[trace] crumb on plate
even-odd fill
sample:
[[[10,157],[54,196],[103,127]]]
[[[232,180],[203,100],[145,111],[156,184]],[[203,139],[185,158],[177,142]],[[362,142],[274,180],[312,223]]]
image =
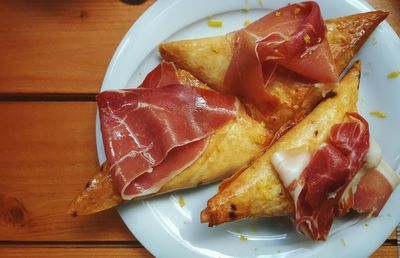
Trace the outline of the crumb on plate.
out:
[[[182,209],[185,205],[185,201],[183,196],[181,195],[179,198],[179,204]]]
[[[208,26],[211,27],[219,28],[223,26],[223,22],[220,20],[209,20],[208,22]]]
[[[387,76],[388,79],[392,79],[396,78],[400,76],[400,71],[396,71],[389,73]]]
[[[243,241],[247,241],[248,239],[246,236],[242,235],[240,235],[240,240]]]
[[[387,117],[387,116],[384,112],[378,111],[373,111],[369,113],[371,114],[369,115],[377,116],[375,117],[381,118],[383,119]]]

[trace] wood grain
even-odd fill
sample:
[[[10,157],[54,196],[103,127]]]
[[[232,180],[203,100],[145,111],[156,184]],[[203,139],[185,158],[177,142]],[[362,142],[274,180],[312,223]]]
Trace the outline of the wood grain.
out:
[[[24,257],[63,257],[67,258],[72,257],[94,257],[98,258],[107,257],[140,257],[144,258],[153,257],[145,248],[122,248],[106,246],[78,247],[61,247],[57,245],[53,246],[38,246],[34,247],[30,246],[24,246],[20,247],[10,246],[0,247],[0,253],[5,257],[15,258]],[[370,258],[393,258],[397,257],[397,247],[393,246],[381,246]]]
[[[85,182],[98,168],[95,140],[95,122],[96,106],[95,102],[0,102],[1,131],[0,140],[0,240],[132,240],[133,238],[114,210],[92,216],[73,218],[67,215],[68,204],[73,198],[84,186]]]
[[[0,4],[0,58],[0,92],[19,93],[96,93],[100,88],[105,72],[113,53],[127,31],[135,21],[155,0],[150,0],[141,5],[127,5],[117,0],[62,0],[58,1],[48,0],[39,0],[35,1],[25,0],[2,0]]]
[[[0,247],[0,253],[2,257],[13,258],[27,258],[25,257],[51,258],[55,257],[72,258],[80,257],[89,258],[95,257],[96,258],[126,257],[139,258],[148,258],[153,257],[146,249],[142,248],[117,248],[100,246],[86,247],[80,247],[76,248],[72,247],[57,247],[52,246],[40,247],[24,246],[26,247]]]
[[[390,25],[391,25],[398,35],[400,35],[400,19],[399,21],[400,13],[400,1],[396,0],[384,0],[386,1],[378,0],[368,0],[368,1],[375,9],[390,12],[390,14],[387,19]]]
[[[95,102],[2,102],[0,106],[0,117],[2,117],[2,134],[0,134],[0,164],[2,164],[0,176],[0,240],[32,240],[30,245],[18,245],[17,249],[0,247],[0,254],[20,255],[43,256],[45,252],[50,256],[59,253],[69,257],[98,255],[97,248],[105,251],[100,253],[105,257],[115,255],[142,255],[149,254],[144,249],[136,248],[122,248],[109,246],[112,240],[132,240],[132,237],[115,212],[110,212],[88,217],[71,218],[65,213],[69,202],[85,181],[97,168],[97,158],[95,154],[94,130]],[[78,246],[69,243],[68,247],[57,249],[60,245],[59,240],[72,240],[77,241],[97,240],[104,241],[104,244],[93,248]],[[395,247],[384,246],[375,253],[375,257],[389,257],[397,251]],[[40,244],[40,240],[52,241],[50,247],[44,247]],[[36,247],[30,246],[36,243]]]
[[[135,21],[155,0],[148,0],[144,4],[136,6],[127,5],[115,0],[58,1],[46,0],[35,1],[25,0],[2,0],[0,4],[0,33],[1,37],[0,44],[0,93],[96,93],[100,88],[104,75],[113,53],[124,35]],[[400,15],[400,1],[392,0],[393,1],[369,0],[375,8],[392,12],[388,20],[394,27],[396,31],[400,34],[400,24],[397,19]]]
[[[397,250],[397,246],[382,246],[371,255],[371,258],[397,258],[398,256]]]
[[[396,238],[396,230],[394,230],[390,236],[389,235],[388,239],[393,240],[397,239]]]
[[[94,135],[95,103],[90,101],[100,88],[105,72],[112,55],[123,36],[134,22],[155,0],[149,0],[138,6],[126,5],[117,0],[62,0],[58,1],[48,0],[1,0],[0,8],[0,100],[19,100],[19,94],[28,94],[30,100],[51,100],[52,102],[0,102],[0,245],[0,257],[153,257],[132,236],[115,211],[79,218],[71,218],[66,213],[69,202],[86,181],[98,168]],[[377,9],[391,12],[388,21],[400,35],[400,0],[369,0],[370,4]],[[398,257],[393,233],[388,241],[370,257]],[[3,94],[15,94],[10,97]]]

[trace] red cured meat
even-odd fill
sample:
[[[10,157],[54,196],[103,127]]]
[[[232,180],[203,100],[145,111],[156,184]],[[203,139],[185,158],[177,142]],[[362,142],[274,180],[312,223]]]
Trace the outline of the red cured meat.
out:
[[[316,240],[325,240],[332,225],[333,219],[337,212],[342,194],[348,184],[354,177],[361,168],[365,162],[364,160],[369,148],[369,131],[367,122],[359,115],[355,113],[348,113],[353,121],[335,125],[331,129],[330,139],[314,154],[309,164],[303,172],[300,179],[294,182],[299,185],[303,186],[296,202],[296,218],[295,223],[298,229],[312,238]]]
[[[179,80],[177,74],[177,70],[174,64],[168,62],[162,61],[159,65],[148,74],[142,83],[138,88],[159,88],[170,85],[175,84],[179,84]]]
[[[305,2],[297,4],[293,4],[275,11],[254,22],[244,29],[236,32],[234,36],[233,56],[224,81],[226,90],[256,105],[265,116],[274,111],[279,103],[277,99],[264,91],[278,64],[299,74],[315,81],[330,84],[338,84],[338,77],[335,66],[326,37],[326,28],[317,3],[313,2]]]
[[[145,173],[134,179],[132,183],[134,187],[126,187],[125,194],[129,196],[145,195],[148,193],[152,193],[156,192],[167,182],[172,178],[177,175],[192,164],[194,160],[197,160],[203,152],[206,146],[207,146],[208,138],[203,138],[205,139],[198,140],[182,146],[176,147],[171,150],[166,157],[159,165],[155,166],[150,173]]]
[[[353,209],[360,213],[372,213],[373,216],[377,216],[390,196],[393,191],[391,184],[388,182],[387,178],[376,170],[372,169],[373,170],[367,172],[361,179],[357,186],[356,192],[354,196],[354,202]]]
[[[166,179],[181,171],[195,161],[204,150],[208,137],[236,116],[238,103],[235,97],[207,90],[190,87],[179,84],[165,85],[164,81],[169,83],[175,79],[162,78],[169,75],[172,67],[167,64],[162,64],[148,76],[140,88],[103,92],[98,95],[98,100],[101,128],[106,155],[114,181],[124,200],[154,192],[161,188]],[[142,174],[148,180],[144,181],[139,178]],[[168,72],[164,73],[157,74],[163,69]],[[157,86],[147,85],[151,82]],[[138,183],[134,181],[139,177]],[[165,160],[168,163],[162,164]]]
[[[378,171],[378,169],[384,169],[383,167],[379,168],[370,168],[364,173],[356,184],[355,188],[350,188],[346,196],[341,200],[338,215],[343,216],[350,211],[350,209],[356,210],[359,213],[367,213],[373,216],[377,216],[394,190],[392,185],[389,181],[390,179],[385,176],[385,175]],[[395,178],[398,176],[392,171],[387,173],[393,173],[393,177]],[[392,183],[395,185],[400,181],[397,178],[397,182]]]

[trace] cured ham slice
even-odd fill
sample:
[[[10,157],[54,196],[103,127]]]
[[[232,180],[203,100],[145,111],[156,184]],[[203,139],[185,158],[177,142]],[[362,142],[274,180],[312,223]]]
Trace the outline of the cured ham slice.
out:
[[[159,49],[160,54],[165,60],[174,62],[179,67],[188,71],[212,88],[220,92],[230,92],[224,86],[224,79],[232,59],[234,32],[223,36],[175,41],[160,44]],[[280,135],[303,119],[323,98],[320,88],[314,87],[315,83],[304,83],[300,76],[279,65],[265,89],[267,96],[272,96],[272,100],[278,99],[279,101],[276,111],[269,114],[266,119],[262,115],[252,114],[253,118],[263,121],[271,134],[278,136],[269,138],[266,142],[271,143],[278,139]],[[327,20],[325,22],[327,29],[326,39],[329,44],[338,74],[342,72],[374,30],[388,14],[381,11],[364,13]],[[245,102],[248,112],[250,106]]]
[[[164,160],[158,165],[154,167],[151,173],[145,173],[134,179],[133,186],[135,187],[127,187],[125,191],[125,195],[132,196],[145,195],[157,192],[165,183],[191,165],[193,161],[197,160],[204,150],[207,145],[208,138],[203,138],[205,139],[198,140],[182,146],[176,147],[170,151]]]
[[[386,164],[382,160],[382,164],[376,168],[370,168],[361,179],[357,185],[357,189],[354,195],[354,203],[351,208],[360,213],[368,213],[373,215],[371,216],[377,216],[389,198],[391,194],[400,182],[399,178],[395,172]]]
[[[268,148],[265,153],[256,160],[250,167],[235,174],[230,178],[224,181],[217,194],[207,201],[207,207],[201,212],[201,222],[206,223],[211,227],[222,223],[249,218],[289,215],[294,214],[294,208],[293,201],[286,188],[297,177],[295,170],[302,172],[308,164],[312,153],[302,155],[303,151],[315,150],[329,138],[330,130],[333,125],[343,123],[347,112],[355,112],[358,92],[360,69],[360,63],[356,62],[343,79],[340,84],[335,90],[336,94],[320,103],[311,113]],[[288,174],[293,175],[283,180],[281,170],[275,166],[273,156],[278,152],[284,152],[291,155],[289,164],[291,168]],[[288,153],[291,149],[296,151]]]
[[[236,117],[238,103],[236,98],[207,90],[189,87],[176,83],[173,74],[173,65],[163,63],[150,74],[139,88],[116,91],[108,91],[98,94],[101,127],[107,160],[116,186],[121,192],[122,199],[130,199],[155,192],[162,187],[165,182],[191,164],[200,156],[206,145],[207,137]],[[138,177],[138,182],[134,181]]]
[[[228,177],[241,168],[250,166],[253,160],[259,156],[265,148],[265,143],[268,133],[263,124],[256,121],[248,116],[243,106],[239,105],[240,106],[236,117],[210,136],[208,138],[207,146],[200,156],[195,162],[168,181],[155,193],[139,197],[143,198],[183,189],[194,188],[200,185],[207,185]],[[114,184],[112,176],[109,170],[109,164],[107,162],[102,165],[101,171],[97,171],[87,183],[85,187],[70,204],[69,213],[74,216],[80,216],[90,214],[112,208],[123,202],[120,192]],[[177,73],[180,84],[191,87],[206,89],[210,89],[186,71],[178,69]],[[154,171],[150,174],[145,172],[145,175],[154,175]],[[240,155],[237,155],[237,149],[240,149]],[[171,150],[168,156],[173,154]],[[141,179],[143,175],[136,179]]]
[[[341,199],[338,215],[343,216],[352,209],[357,211],[359,213],[367,213],[373,216],[377,216],[390,196],[393,191],[400,182],[400,179],[394,170],[382,160],[382,152],[379,146],[374,139],[370,138],[370,147],[366,157],[366,161],[363,167],[348,185]]]
[[[338,83],[338,76],[326,36],[326,27],[321,15],[318,4],[314,2],[304,2],[297,4],[293,4],[277,10],[252,23],[246,28],[235,33],[233,41],[233,55],[224,80],[225,87],[230,92],[254,104],[265,116],[276,110],[279,100],[269,94],[265,90],[278,65],[282,66],[304,77],[314,81],[333,85]]]
[[[365,157],[369,148],[369,131],[367,122],[359,115],[355,113],[348,113],[353,121],[335,125],[332,127],[330,137],[314,154],[310,162],[299,178],[289,185],[288,189],[292,196],[295,204],[295,224],[298,230],[308,235],[313,239],[318,240],[325,240],[332,225],[342,195],[347,185],[361,168],[365,162]]]
[[[315,240],[326,240],[334,219],[336,215],[342,216],[346,214],[352,209],[360,213],[366,213],[377,216],[400,181],[398,176],[382,159],[382,155],[379,145],[369,135],[367,122],[357,113],[348,113],[344,122],[333,125],[330,129],[328,140],[323,142],[314,152],[306,146],[275,152],[272,156],[271,161],[274,167],[278,172],[283,183],[292,197],[295,210],[294,223],[298,231],[304,233]]]
[[[161,63],[148,74],[144,80],[141,85],[138,86],[138,88],[159,88],[170,85],[175,84],[179,84],[179,78],[178,80],[177,70],[174,64],[169,62],[162,61]]]

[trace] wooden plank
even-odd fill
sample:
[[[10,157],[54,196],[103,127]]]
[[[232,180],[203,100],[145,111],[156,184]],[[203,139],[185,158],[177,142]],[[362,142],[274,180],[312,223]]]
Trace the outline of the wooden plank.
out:
[[[94,257],[98,258],[109,257],[129,257],[148,258],[153,257],[146,249],[142,248],[119,248],[105,247],[101,246],[77,248],[65,247],[35,247],[29,246],[23,247],[17,246],[19,247],[0,247],[0,254],[4,257],[13,258],[38,257],[43,258],[50,257],[48,258],[59,257],[67,258],[78,257],[83,257],[87,258]]]
[[[393,239],[397,239],[396,236],[396,230],[394,230],[390,236],[389,235],[388,239],[393,240]]]
[[[368,0],[369,3],[376,9],[390,12],[390,14],[387,20],[389,23],[397,33],[399,36],[400,34],[400,18],[399,20],[400,14],[400,1],[396,0],[383,0],[385,1],[379,0]]]
[[[124,35],[133,23],[155,0],[149,0],[138,6],[127,5],[118,0],[58,1],[47,0],[33,1],[23,1],[5,0],[0,2],[0,35],[2,35],[0,42],[0,55],[2,59],[0,63],[0,93],[96,93],[100,88],[106,69],[114,51]],[[375,8],[390,11],[389,21],[400,34],[400,23],[397,18],[400,14],[400,2],[395,0],[369,0]]]
[[[104,246],[84,247],[67,247],[51,246],[43,247],[39,246],[35,247],[29,246],[19,246],[17,247],[0,247],[0,253],[5,257],[15,258],[24,257],[72,257],[94,257],[98,258],[103,257],[141,257],[145,258],[149,257],[153,257],[145,248],[116,248]],[[381,246],[370,258],[392,258],[397,257],[397,247],[393,246]]]
[[[155,0],[149,0],[141,5],[127,5],[118,0],[84,0],[57,1],[49,0],[27,1],[2,0],[0,4],[0,54],[1,58],[0,67],[0,93],[96,93],[100,88],[105,72],[113,53],[127,31],[135,21]]]
[[[372,256],[371,254],[371,258],[394,258],[398,257],[397,248],[397,246],[388,246],[382,245]]]
[[[115,211],[110,211],[92,216],[73,218],[66,214],[70,200],[83,188],[86,181],[98,168],[95,139],[95,122],[96,106],[95,102],[0,102],[0,115],[1,119],[0,140],[0,240],[132,240],[133,238]]]

